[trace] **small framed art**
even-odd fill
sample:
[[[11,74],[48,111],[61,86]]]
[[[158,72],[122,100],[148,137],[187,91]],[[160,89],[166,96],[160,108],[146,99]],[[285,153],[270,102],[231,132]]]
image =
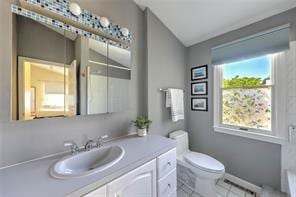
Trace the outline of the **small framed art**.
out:
[[[191,110],[194,111],[208,111],[208,98],[204,97],[202,98],[191,98]]]
[[[200,82],[192,83],[191,86],[191,95],[194,96],[203,95],[207,95],[208,93],[208,82],[206,81],[204,82]]]
[[[208,78],[208,66],[206,65],[201,66],[195,67],[191,69],[191,80],[193,81],[197,80],[206,79]]]

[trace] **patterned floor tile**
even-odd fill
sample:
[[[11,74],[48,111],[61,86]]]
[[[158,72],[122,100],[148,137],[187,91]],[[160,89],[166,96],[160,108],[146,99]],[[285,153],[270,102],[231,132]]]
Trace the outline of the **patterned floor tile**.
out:
[[[217,184],[223,187],[228,190],[229,188],[230,190],[231,185],[227,183],[223,182],[225,181],[221,179],[222,180],[219,180]]]
[[[224,181],[221,180],[217,182],[216,189],[217,197],[255,197],[255,195],[252,195],[243,190],[239,188],[224,182]],[[179,182],[178,183],[178,187],[179,185],[177,192],[177,197],[202,197],[202,196],[192,191],[190,188],[183,184]]]
[[[231,192],[229,192],[227,196],[228,197],[241,197],[241,196],[235,193]]]
[[[237,187],[233,186],[230,188],[230,191],[236,194],[241,197],[245,197],[246,192],[243,190]]]
[[[256,196],[248,193],[247,192],[245,197],[254,197]]]
[[[190,188],[185,185],[181,186],[181,188],[182,190],[190,195],[194,192],[190,189]]]
[[[179,181],[177,181],[177,186],[178,188],[182,186],[184,184]]]
[[[200,195],[194,192],[194,193],[191,194],[190,197],[202,197]]]
[[[189,197],[189,194],[185,192],[181,189],[178,189],[177,192],[177,197]]]
[[[222,196],[226,197],[227,194],[229,189],[227,189],[219,185],[217,185],[216,188],[216,192]]]

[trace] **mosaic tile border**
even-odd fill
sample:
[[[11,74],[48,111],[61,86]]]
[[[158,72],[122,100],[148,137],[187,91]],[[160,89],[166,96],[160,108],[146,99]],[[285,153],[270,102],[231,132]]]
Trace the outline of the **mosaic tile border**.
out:
[[[11,7],[11,11],[16,14],[29,18],[33,20],[47,24],[55,27],[61,29],[87,37],[92,39],[97,40],[101,42],[108,43],[114,46],[130,50],[130,47],[114,41],[109,40],[106,38],[80,29],[64,23],[39,14],[20,7],[16,5],[12,5]]]
[[[73,15],[69,10],[69,2],[65,0],[23,0],[26,2],[39,7],[50,11],[55,13],[59,15],[88,26],[95,29],[99,30],[105,33],[122,40],[131,43],[132,39],[132,32],[131,34],[130,32],[128,36],[123,36],[120,31],[121,27],[118,25],[110,22],[110,25],[106,28],[103,27],[99,22],[101,17],[87,10],[83,9],[81,15],[78,17]]]

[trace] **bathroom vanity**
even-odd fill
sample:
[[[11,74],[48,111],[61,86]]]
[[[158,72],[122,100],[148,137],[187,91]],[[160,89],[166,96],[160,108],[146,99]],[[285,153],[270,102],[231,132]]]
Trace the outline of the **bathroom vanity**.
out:
[[[121,196],[148,196],[171,197],[176,196],[176,172],[175,159],[176,151],[177,150],[173,149],[168,152],[145,164],[126,174],[103,186],[85,195],[85,197],[95,197],[100,196],[104,197]]]
[[[117,196],[124,197],[142,196],[157,197],[172,197],[176,196],[176,145],[175,141],[164,137],[151,135],[144,138],[133,136],[126,137],[105,143],[102,148],[117,146],[122,148],[125,152],[124,156],[115,164],[108,168],[99,172],[85,176],[66,178],[56,178],[50,175],[50,168],[64,157],[69,157],[69,153],[40,159],[16,165],[0,170],[0,178],[4,183],[3,188],[5,188],[2,195],[8,197],[31,196],[55,197],[70,196],[101,197]]]

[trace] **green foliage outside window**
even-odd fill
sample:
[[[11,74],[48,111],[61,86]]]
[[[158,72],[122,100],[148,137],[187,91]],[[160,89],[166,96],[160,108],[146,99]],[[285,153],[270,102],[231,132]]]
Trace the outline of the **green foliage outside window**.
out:
[[[223,124],[232,125],[251,128],[271,130],[271,87],[260,87],[264,86],[269,78],[264,79],[251,77],[241,77],[237,76],[231,79],[225,79],[223,84],[225,89],[222,90],[223,99],[222,102],[223,103],[222,108],[223,117],[222,118]]]
[[[248,77],[240,77],[238,74],[237,76],[231,79],[224,79],[223,87],[225,88],[236,87],[246,87],[257,86],[266,85],[266,81],[270,79],[271,78],[260,79],[262,78]]]

